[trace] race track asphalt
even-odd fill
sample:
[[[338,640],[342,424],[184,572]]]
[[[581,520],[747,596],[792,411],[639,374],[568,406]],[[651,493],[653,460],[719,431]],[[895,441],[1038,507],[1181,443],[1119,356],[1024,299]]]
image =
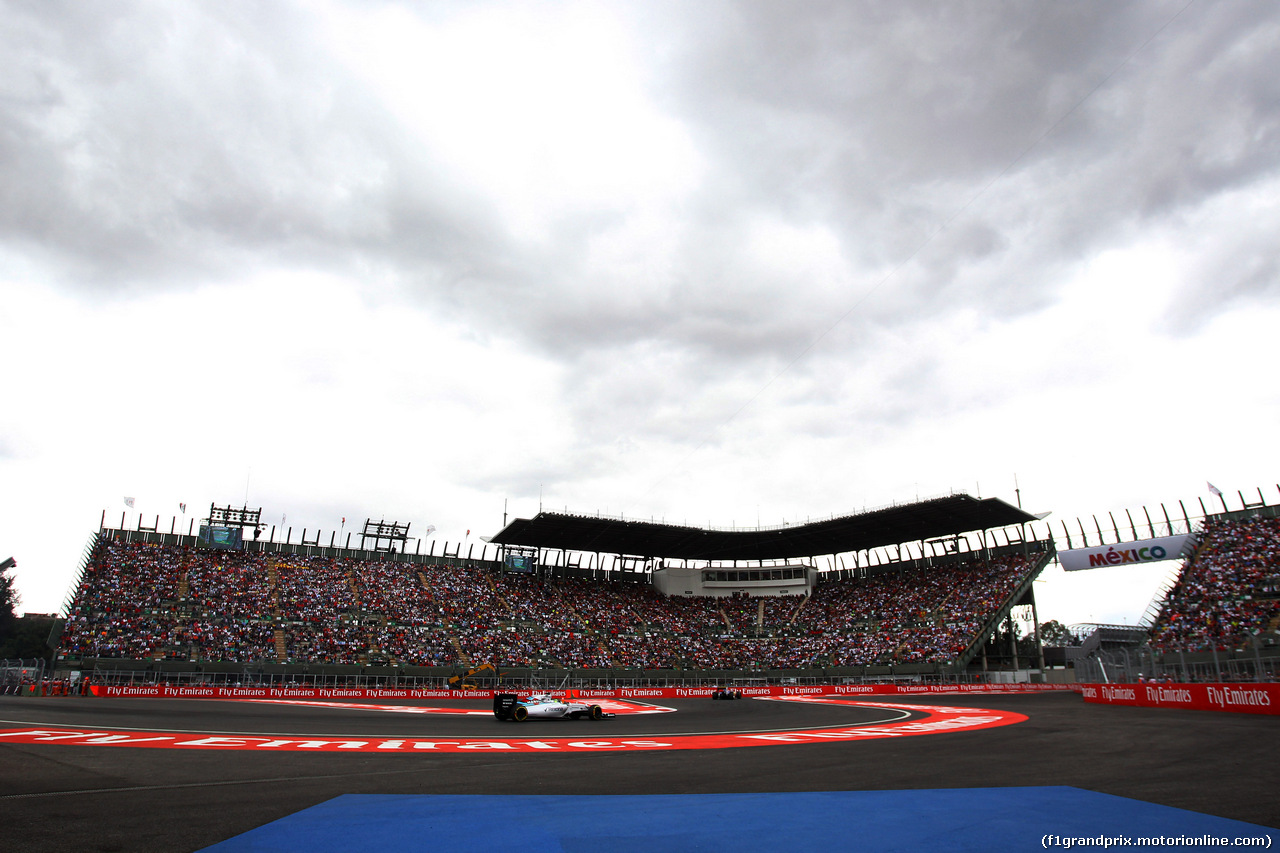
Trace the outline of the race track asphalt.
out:
[[[1012,711],[1029,717],[1024,723],[975,731],[851,742],[835,741],[751,748],[570,754],[422,753],[411,754],[202,751],[57,744],[0,744],[0,851],[194,851],[343,794],[630,794],[745,793],[1069,786],[1279,828],[1280,717],[1086,704],[1076,693],[1040,694],[945,697],[945,705]],[[514,725],[479,716],[404,715],[362,710],[204,700],[0,697],[0,730],[32,726],[117,730],[415,737],[512,737]],[[594,737],[690,732],[756,731],[854,723],[874,718],[869,711],[754,700],[661,699],[677,713],[587,722],[521,723],[520,737],[566,734],[564,727],[580,727]],[[893,697],[893,704],[944,704],[940,699]],[[457,706],[484,710],[488,701],[452,702]]]

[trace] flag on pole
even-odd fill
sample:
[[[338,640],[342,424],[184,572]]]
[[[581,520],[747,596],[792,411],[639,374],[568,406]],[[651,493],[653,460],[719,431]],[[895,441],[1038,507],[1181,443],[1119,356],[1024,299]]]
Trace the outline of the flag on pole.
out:
[[[1223,493],[1216,487],[1210,482],[1207,483],[1209,491],[1221,499]]]
[[[135,500],[134,497],[129,497],[127,496],[122,499],[125,505],[130,508],[134,508],[135,504]]]
[[[180,502],[179,504],[180,512],[185,515],[186,510],[186,506],[185,502]]]

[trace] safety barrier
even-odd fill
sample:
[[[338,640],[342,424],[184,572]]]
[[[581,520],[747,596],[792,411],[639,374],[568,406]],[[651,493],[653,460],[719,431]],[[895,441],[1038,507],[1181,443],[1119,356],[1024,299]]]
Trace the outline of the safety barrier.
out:
[[[1268,683],[1135,683],[1131,684],[1092,684],[1078,685],[1074,688],[1081,693],[1086,702],[1154,708],[1174,708],[1276,715],[1280,713],[1280,684]]]
[[[232,687],[207,685],[92,685],[91,695],[105,697],[212,699],[340,699],[491,698],[495,691],[486,689],[468,691],[410,688]],[[1072,690],[1070,685],[1036,684],[962,684],[958,685],[844,685],[802,686],[780,685],[737,688],[746,696],[759,697],[784,696],[877,696],[1033,693]],[[711,697],[714,687],[657,687],[653,688],[594,688],[535,691],[556,696],[629,699],[650,698]],[[508,692],[529,693],[536,692],[528,688],[513,688]]]

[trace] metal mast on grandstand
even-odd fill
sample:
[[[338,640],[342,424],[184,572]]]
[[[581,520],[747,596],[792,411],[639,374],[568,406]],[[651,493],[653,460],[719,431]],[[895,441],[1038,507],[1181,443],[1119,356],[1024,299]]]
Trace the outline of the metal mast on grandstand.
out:
[[[361,536],[361,550],[388,551],[395,552],[395,542],[401,543],[400,551],[404,552],[407,542],[410,523],[401,524],[395,521],[389,523],[384,520],[374,522],[370,519],[366,519]],[[373,548],[369,549],[368,542],[371,538],[374,543]]]

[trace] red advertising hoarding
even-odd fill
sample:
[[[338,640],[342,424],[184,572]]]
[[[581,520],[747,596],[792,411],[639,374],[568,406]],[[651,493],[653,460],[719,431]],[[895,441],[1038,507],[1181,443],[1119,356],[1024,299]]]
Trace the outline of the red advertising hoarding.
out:
[[[460,691],[443,689],[395,688],[291,687],[233,687],[209,685],[92,685],[91,695],[103,697],[234,699],[349,699],[353,700],[396,699],[484,698],[493,696],[493,690]],[[745,696],[775,697],[796,696],[864,696],[947,695],[1021,693],[1070,690],[1071,685],[1025,684],[984,684],[912,685],[842,685],[804,686],[782,685],[740,688]],[[652,699],[691,697],[711,697],[714,687],[654,687],[650,688],[590,688],[542,691],[555,696],[563,696],[569,693],[581,698]],[[512,688],[510,692],[529,693],[530,689]]]
[[[1076,688],[1087,702],[1155,708],[1176,708],[1261,714],[1280,714],[1280,684],[1232,684],[1226,683],[1208,684],[1138,683],[1134,684],[1098,684],[1078,685]]]

